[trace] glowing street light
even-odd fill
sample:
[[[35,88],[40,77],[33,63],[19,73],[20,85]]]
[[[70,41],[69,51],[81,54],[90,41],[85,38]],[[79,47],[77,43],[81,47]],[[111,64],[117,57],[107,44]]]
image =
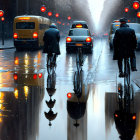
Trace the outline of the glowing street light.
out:
[[[46,11],[46,7],[44,5],[40,8],[41,12],[45,12]]]
[[[48,12],[48,16],[52,16],[52,12]]]
[[[137,17],[140,18],[140,12],[137,12]]]
[[[139,7],[139,2],[138,1],[134,1],[133,3],[133,7],[136,11]]]
[[[125,8],[125,9],[126,14],[129,10],[129,8]]]
[[[71,20],[71,16],[68,16],[68,20]]]

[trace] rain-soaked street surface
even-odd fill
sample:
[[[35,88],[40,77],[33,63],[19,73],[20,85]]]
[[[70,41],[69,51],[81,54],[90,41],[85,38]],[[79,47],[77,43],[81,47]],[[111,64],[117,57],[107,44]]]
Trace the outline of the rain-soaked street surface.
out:
[[[74,74],[76,71],[76,54],[67,54],[65,50],[65,40],[61,40],[60,46],[61,50],[61,54],[57,59],[57,64],[56,71],[49,77],[47,73],[46,62],[46,54],[43,54],[41,50],[32,52],[26,51],[18,52],[14,49],[4,50],[0,50],[0,140],[74,140],[115,140],[124,139],[123,137],[127,135],[128,140],[134,139],[135,140],[140,140],[140,129],[139,114],[140,110],[139,107],[140,97],[139,93],[140,79],[140,52],[137,52],[137,72],[132,73],[132,83],[134,90],[134,99],[131,104],[131,113],[136,113],[136,121],[130,119],[127,123],[127,119],[123,119],[124,122],[120,123],[115,119],[114,115],[116,111],[122,113],[118,106],[117,89],[117,83],[123,83],[123,79],[118,78],[118,71],[117,62],[112,60],[112,51],[109,50],[107,40],[103,39],[99,39],[94,42],[93,54],[85,54],[85,59],[82,73],[81,71],[83,82],[82,95],[78,100],[76,97],[73,90],[74,89],[73,80]],[[72,93],[72,98],[68,99],[67,97],[67,93]],[[121,126],[122,123],[125,126]]]

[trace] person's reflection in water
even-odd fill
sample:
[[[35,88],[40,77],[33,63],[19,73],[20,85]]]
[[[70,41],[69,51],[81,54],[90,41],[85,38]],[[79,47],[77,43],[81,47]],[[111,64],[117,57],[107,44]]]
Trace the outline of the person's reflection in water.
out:
[[[50,108],[49,112],[44,112],[45,116],[49,121],[49,126],[52,126],[51,121],[52,121],[57,117],[57,113],[54,113],[52,110],[53,106],[54,107],[56,100],[54,99],[53,101],[51,98],[54,94],[56,90],[55,88],[56,82],[56,73],[54,72],[50,75],[48,75],[47,80],[47,86],[46,90],[47,90],[49,97],[50,95],[50,100],[48,101],[46,101],[47,106]]]
[[[116,110],[114,114],[114,118],[116,126],[116,128],[118,132],[120,135],[119,139],[120,138],[122,140],[132,140],[135,133],[136,125],[136,113],[132,113],[130,112],[130,108],[132,109],[132,106],[130,106],[129,110],[128,108],[129,111],[125,110],[127,109],[123,107],[123,101],[120,101],[124,99],[122,99],[120,100],[119,101],[119,110]]]
[[[83,79],[83,71],[81,71],[81,74],[77,74],[79,73],[75,72],[74,80],[76,80],[73,82],[74,86],[74,93],[69,93],[66,95],[68,96],[67,103],[68,121],[68,131],[68,140],[70,139],[75,140],[87,140],[87,111],[86,109],[87,101],[89,93],[89,86],[84,84]],[[76,84],[78,83],[82,84],[79,86]],[[78,92],[78,93],[75,92],[79,91]],[[70,96],[68,95],[70,94]],[[82,77],[79,77],[80,76]]]

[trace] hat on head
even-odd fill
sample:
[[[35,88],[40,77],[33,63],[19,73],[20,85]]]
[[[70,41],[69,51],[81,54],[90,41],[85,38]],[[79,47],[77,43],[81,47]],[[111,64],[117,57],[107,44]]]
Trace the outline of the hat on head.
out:
[[[121,22],[125,22],[126,24],[127,20],[124,16],[122,19],[121,17],[119,21]]]

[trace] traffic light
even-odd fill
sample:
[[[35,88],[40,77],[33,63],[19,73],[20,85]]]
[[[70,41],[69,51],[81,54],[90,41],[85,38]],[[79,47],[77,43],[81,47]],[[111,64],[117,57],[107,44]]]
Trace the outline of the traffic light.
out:
[[[46,11],[46,7],[44,5],[40,8],[41,12],[45,12]]]
[[[55,16],[58,17],[59,17],[59,13],[56,13]]]
[[[4,21],[6,19],[3,17],[1,17],[1,21]]]
[[[140,18],[140,12],[137,12],[137,17]]]
[[[52,12],[48,12],[48,16],[52,16]]]
[[[68,20],[71,20],[71,16],[68,16]]]
[[[129,10],[129,8],[125,8],[125,9],[126,14]]]
[[[134,1],[133,3],[133,7],[136,11],[139,7],[139,2],[138,1]]]
[[[2,10],[0,10],[0,17],[3,17],[4,15],[4,11]]]

